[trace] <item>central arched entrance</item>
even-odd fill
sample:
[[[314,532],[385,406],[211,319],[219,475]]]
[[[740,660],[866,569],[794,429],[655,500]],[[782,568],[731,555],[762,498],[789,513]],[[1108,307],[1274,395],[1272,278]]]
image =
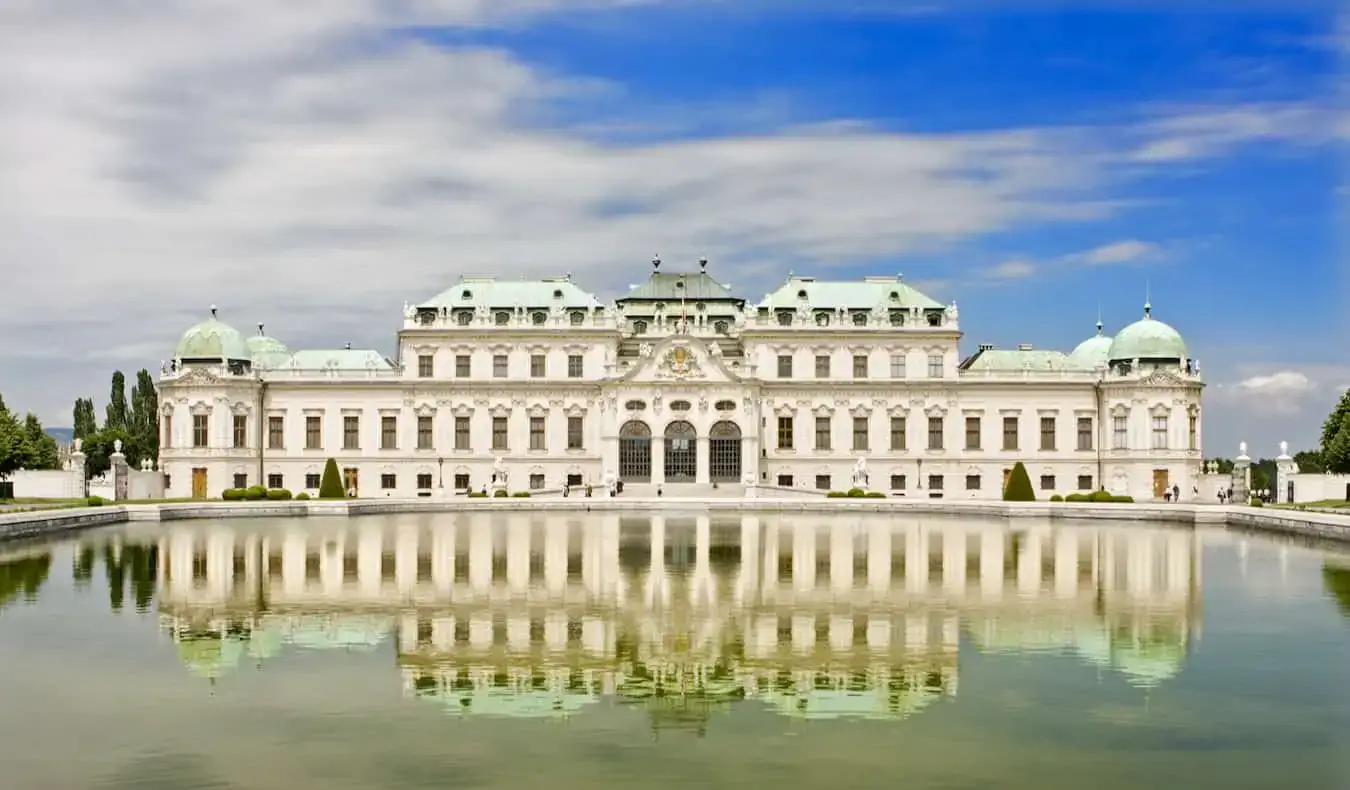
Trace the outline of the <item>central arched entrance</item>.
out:
[[[630,420],[622,425],[619,432],[619,479],[626,482],[650,482],[652,473],[652,436],[650,426],[639,420]]]
[[[725,420],[715,423],[709,430],[709,479],[713,482],[725,482],[740,483],[742,474],[742,435],[739,426],[732,421]]]
[[[667,482],[677,483],[684,482],[695,482],[697,473],[697,455],[696,451],[697,431],[691,423],[681,420],[670,423],[666,428],[665,433],[664,475]]]

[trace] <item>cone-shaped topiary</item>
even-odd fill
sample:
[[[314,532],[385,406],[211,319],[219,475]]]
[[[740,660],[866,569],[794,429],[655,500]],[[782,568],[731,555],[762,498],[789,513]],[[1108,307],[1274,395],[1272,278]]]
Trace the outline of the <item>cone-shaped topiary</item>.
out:
[[[319,491],[319,499],[344,499],[346,495],[342,482],[337,464],[335,459],[329,458],[326,463],[321,479]]]
[[[1026,502],[1032,502],[1037,500],[1027,470],[1022,462],[1017,462],[1010,473],[1003,495],[1003,501]]]

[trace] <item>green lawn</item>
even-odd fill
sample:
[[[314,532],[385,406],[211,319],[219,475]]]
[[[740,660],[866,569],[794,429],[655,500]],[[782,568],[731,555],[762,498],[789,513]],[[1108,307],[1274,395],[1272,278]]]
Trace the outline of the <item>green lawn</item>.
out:
[[[1279,507],[1292,509],[1307,508],[1319,508],[1350,509],[1350,502],[1340,499],[1334,499],[1330,500],[1323,500],[1290,504],[1283,504],[1277,506]]]

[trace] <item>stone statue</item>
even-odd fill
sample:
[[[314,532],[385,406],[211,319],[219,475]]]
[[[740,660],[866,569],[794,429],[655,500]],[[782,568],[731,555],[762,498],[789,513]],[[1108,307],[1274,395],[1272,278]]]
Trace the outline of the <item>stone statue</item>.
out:
[[[493,470],[493,482],[505,483],[506,477],[504,466],[504,459],[499,455],[494,461]]]
[[[73,453],[82,453],[82,438],[75,438],[73,441]]]
[[[114,441],[114,453],[118,454],[122,453],[123,445],[122,441],[119,439]]]
[[[403,312],[405,318],[410,320],[414,318],[416,314],[416,308],[407,302],[405,302]]]
[[[1247,456],[1247,442],[1243,441],[1239,443],[1239,456]]]
[[[855,465],[855,469],[853,475],[853,487],[866,489],[868,485],[868,475],[865,458],[859,457]]]
[[[1281,457],[1288,457],[1288,446],[1289,446],[1287,441],[1281,441],[1279,444]]]
[[[650,342],[644,342],[639,345],[639,356],[642,358],[647,358],[651,357],[654,348]]]
[[[736,311],[734,322],[737,329],[742,328],[746,325],[748,318],[748,311],[744,309]]]
[[[486,304],[480,304],[475,307],[475,316],[480,321],[487,321],[489,310]]]

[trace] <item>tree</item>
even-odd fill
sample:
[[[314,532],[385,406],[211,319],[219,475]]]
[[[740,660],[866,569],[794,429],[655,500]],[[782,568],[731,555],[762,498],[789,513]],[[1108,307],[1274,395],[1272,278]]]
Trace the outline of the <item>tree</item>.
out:
[[[1334,474],[1350,474],[1350,391],[1345,395],[1324,424],[1321,451],[1320,453],[1325,471]]]
[[[1030,480],[1029,475],[1023,463],[1019,461],[1014,466],[1009,476],[1007,484],[1003,493],[1003,501],[1030,502],[1036,501],[1035,493]]]
[[[1317,474],[1322,474],[1325,470],[1322,457],[1320,452],[1315,450],[1306,450],[1297,452],[1293,455],[1293,459],[1298,466],[1300,473]]]
[[[98,426],[92,399],[81,399],[75,401],[73,416],[73,438],[83,439],[97,432]]]
[[[345,498],[346,494],[340,475],[336,460],[330,457],[326,463],[321,479],[319,491],[319,499],[340,499]]]
[[[30,412],[26,416],[24,425],[26,461],[23,468],[41,470],[51,470],[60,468],[60,462],[57,442],[55,438],[47,434],[37,416]]]
[[[147,370],[141,369],[137,374],[136,383],[131,392],[130,412],[128,430],[131,438],[130,445],[138,463],[143,459],[158,460],[159,431],[158,410],[158,397],[153,379]]]
[[[0,399],[0,479],[8,478],[10,474],[25,466],[28,458],[27,438],[22,426],[16,417],[5,407],[2,399]]]
[[[104,428],[125,430],[129,429],[129,414],[125,389],[125,377],[121,371],[115,371],[112,376],[109,400],[106,410]]]
[[[115,451],[115,442],[119,440],[123,442],[124,454],[126,450],[129,436],[122,430],[106,428],[84,439],[83,451],[86,455],[86,480],[107,473],[111,467],[111,456]],[[134,466],[135,463],[128,454],[128,463]]]

